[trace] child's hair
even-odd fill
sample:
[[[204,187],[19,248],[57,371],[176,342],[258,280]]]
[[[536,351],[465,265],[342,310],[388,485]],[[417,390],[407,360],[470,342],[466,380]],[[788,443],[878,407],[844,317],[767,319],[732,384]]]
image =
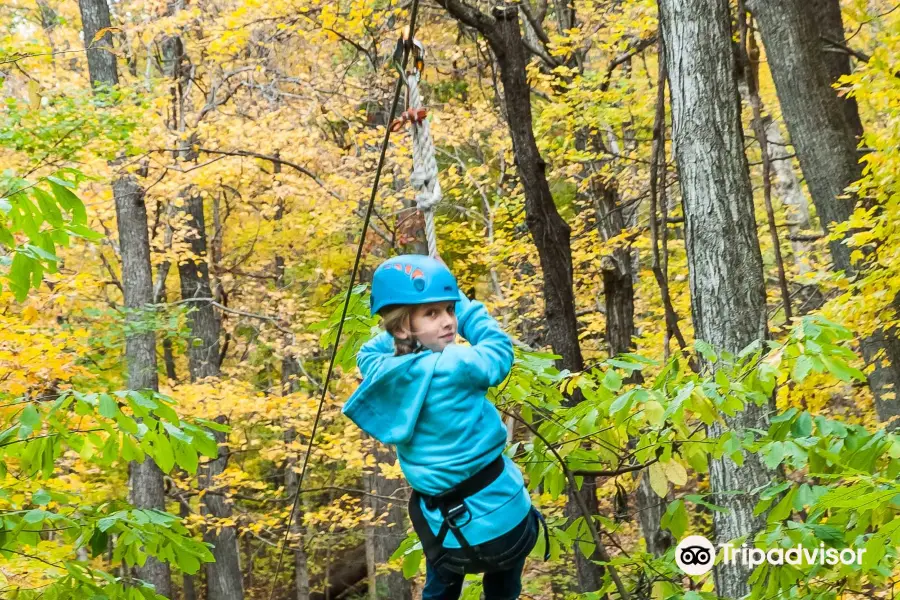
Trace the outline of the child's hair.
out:
[[[390,333],[394,338],[395,350],[395,356],[401,356],[415,352],[418,348],[418,343],[412,334],[411,327],[411,319],[415,305],[390,305],[381,309],[379,313],[382,319],[384,329]],[[401,339],[396,336],[396,333],[404,331],[410,335],[405,339]]]

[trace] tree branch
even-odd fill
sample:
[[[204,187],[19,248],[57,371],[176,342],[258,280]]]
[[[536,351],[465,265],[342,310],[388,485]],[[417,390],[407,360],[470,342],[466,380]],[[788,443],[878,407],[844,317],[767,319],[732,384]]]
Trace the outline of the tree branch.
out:
[[[475,29],[493,44],[499,42],[498,36],[495,29],[496,23],[495,19],[461,0],[436,0],[436,2],[450,13],[455,18],[461,22]]]
[[[657,35],[649,36],[651,37],[638,39],[629,49],[619,55],[611,61],[607,68],[600,90],[604,92],[607,91],[611,83],[611,77],[616,68],[627,62],[636,55],[639,54],[649,47],[657,42]]]
[[[310,178],[329,195],[342,202],[347,201],[344,197],[330,188],[316,175],[308,169],[296,163],[282,159],[278,156],[265,154],[244,150],[233,150],[229,151],[204,148],[198,148],[198,152],[201,152],[223,156],[231,156],[256,158],[269,161],[274,164],[278,164],[289,167],[305,175]],[[369,227],[380,237],[389,244],[393,245],[391,236],[386,233],[374,224],[370,223]],[[355,211],[358,215],[361,212]]]
[[[611,558],[605,545],[600,537],[594,518],[588,509],[581,495],[577,493],[577,485],[573,474],[555,448],[527,421],[511,413],[503,411],[522,423],[547,446],[557,460],[567,479],[571,495],[575,499],[588,527],[601,559],[607,563],[606,567],[619,593],[622,600],[630,600],[630,596],[618,575],[617,571],[609,562]]]

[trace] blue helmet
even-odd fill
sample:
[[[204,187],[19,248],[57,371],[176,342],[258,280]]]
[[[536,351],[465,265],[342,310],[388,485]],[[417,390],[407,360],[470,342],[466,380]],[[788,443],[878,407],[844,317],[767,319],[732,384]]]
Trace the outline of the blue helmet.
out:
[[[443,301],[455,301],[459,299],[458,285],[454,276],[442,262],[425,255],[401,255],[386,260],[375,270],[372,281],[371,312],[373,316],[385,306],[419,304]]]

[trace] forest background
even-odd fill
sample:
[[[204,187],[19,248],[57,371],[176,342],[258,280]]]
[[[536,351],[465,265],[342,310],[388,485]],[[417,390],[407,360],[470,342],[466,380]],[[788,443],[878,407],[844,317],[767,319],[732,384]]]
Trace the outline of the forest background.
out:
[[[436,213],[440,253],[469,295],[483,301],[517,342],[517,361],[509,380],[491,394],[509,428],[510,447],[551,527],[551,561],[529,560],[524,595],[530,598],[889,598],[896,594],[900,532],[900,450],[894,382],[900,379],[897,327],[900,124],[900,10],[888,0],[751,1],[541,0],[499,5],[441,0],[419,4],[415,35],[426,47],[422,88],[445,196]],[[425,566],[404,515],[407,492],[392,451],[368,439],[340,415],[340,407],[359,381],[353,353],[373,333],[365,286],[350,288],[350,274],[398,75],[393,53],[413,3],[381,0],[119,1],[8,0],[0,8],[0,158],[0,598],[415,598]],[[378,262],[399,252],[425,252],[422,216],[415,209],[409,134],[393,133],[357,280],[365,284]],[[850,566],[725,568],[691,579],[675,567],[673,542],[688,534],[766,547],[865,548],[863,563]],[[352,301],[327,394],[322,390],[346,293]],[[321,395],[325,399],[317,434],[309,440]],[[464,597],[478,598],[481,586],[473,580]]]

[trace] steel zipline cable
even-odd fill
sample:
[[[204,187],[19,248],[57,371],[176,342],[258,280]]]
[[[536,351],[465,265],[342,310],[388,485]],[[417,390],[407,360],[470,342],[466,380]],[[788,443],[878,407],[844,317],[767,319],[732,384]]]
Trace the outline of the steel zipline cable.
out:
[[[326,376],[321,385],[321,395],[296,489],[293,500],[269,596],[269,600],[273,600],[283,562],[288,538],[296,511],[317,430],[327,393],[328,384],[332,375],[340,340],[361,258],[365,240],[377,193],[392,127],[386,126],[385,133],[373,185],[363,224],[362,230],[347,292],[332,351]],[[402,60],[399,66],[400,72],[394,93],[388,123],[392,122],[397,112],[397,108],[404,83],[404,74],[410,54],[415,30],[419,0],[413,0],[410,12],[410,21],[408,33],[404,41]]]

